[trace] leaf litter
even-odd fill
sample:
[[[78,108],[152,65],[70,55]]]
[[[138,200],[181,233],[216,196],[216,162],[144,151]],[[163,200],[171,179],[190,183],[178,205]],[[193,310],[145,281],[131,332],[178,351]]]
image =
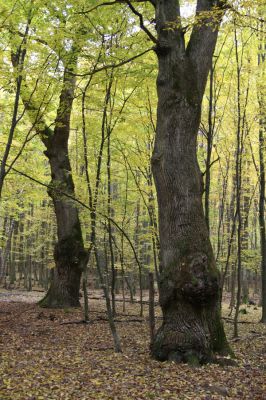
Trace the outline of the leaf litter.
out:
[[[127,304],[127,313],[122,313],[122,303],[117,303],[117,328],[121,338],[123,353],[117,355],[113,350],[113,343],[105,313],[104,300],[90,300],[91,320],[89,324],[77,323],[83,320],[82,309],[72,309],[58,310],[42,309],[34,303],[41,297],[41,293],[32,295],[25,292],[21,295],[5,296],[0,292],[0,400],[97,400],[138,400],[147,399],[164,400],[191,399],[196,400],[243,399],[261,400],[266,399],[265,352],[266,327],[259,323],[261,309],[251,306],[247,308],[247,314],[241,314],[239,328],[240,338],[236,341],[232,340],[232,323],[226,317],[225,324],[227,334],[237,358],[237,366],[224,366],[210,364],[197,368],[171,362],[157,362],[149,356],[149,338],[148,309],[146,304],[144,318],[138,317],[139,304]],[[223,313],[227,317],[229,307],[224,304]],[[158,317],[158,327],[161,322]]]

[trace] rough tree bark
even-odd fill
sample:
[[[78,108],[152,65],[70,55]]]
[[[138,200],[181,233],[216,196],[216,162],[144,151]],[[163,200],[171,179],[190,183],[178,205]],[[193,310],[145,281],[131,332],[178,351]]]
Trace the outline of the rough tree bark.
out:
[[[46,148],[44,153],[49,161],[52,178],[48,192],[53,201],[57,225],[57,241],[54,252],[55,266],[53,277],[51,284],[46,295],[40,302],[40,306],[53,308],[60,307],[74,307],[79,306],[79,292],[81,275],[87,261],[87,253],[84,247],[78,211],[76,205],[63,195],[60,195],[60,190],[75,197],[75,192],[68,150],[68,142],[70,131],[70,121],[75,85],[75,76],[72,74],[76,67],[77,61],[77,51],[73,45],[68,58],[65,62],[63,81],[56,117],[53,130],[46,125],[44,120],[39,120],[35,128],[38,132],[42,141]],[[25,81],[21,94],[24,105],[32,120],[36,120],[36,113],[38,110],[31,97],[27,96],[27,87]],[[12,57],[13,66],[16,66],[16,58]]]
[[[47,191],[53,201],[57,223],[57,231],[58,241],[55,247],[54,256],[56,266],[54,275],[49,289],[45,297],[41,300],[40,305],[48,307],[71,307],[79,306],[79,293],[81,274],[86,265],[87,258],[87,254],[84,247],[78,211],[77,206],[56,191],[52,190]],[[68,142],[70,131],[70,119],[74,94],[75,82],[75,78],[71,73],[75,68],[77,60],[77,56],[73,48],[73,56],[71,62],[65,68],[62,89],[53,133],[47,131],[42,140],[46,147],[45,154],[49,160],[52,179],[51,186],[75,196],[74,184],[72,176],[68,150]]]
[[[157,332],[150,348],[155,359],[164,360],[170,359],[179,362],[203,363],[213,360],[213,352],[226,353],[230,351],[225,335],[221,319],[219,305],[220,279],[210,242],[202,204],[203,182],[197,159],[196,146],[201,114],[201,104],[217,39],[218,30],[224,11],[224,4],[211,0],[197,0],[196,21],[188,44],[185,48],[184,31],[181,26],[179,2],[175,0],[161,0],[154,3],[156,10],[156,24],[158,37],[156,46],[159,68],[157,82],[158,102],[155,146],[152,158],[152,167],[157,193],[159,212],[159,226],[162,269],[159,282],[160,302],[163,314],[163,323]]]

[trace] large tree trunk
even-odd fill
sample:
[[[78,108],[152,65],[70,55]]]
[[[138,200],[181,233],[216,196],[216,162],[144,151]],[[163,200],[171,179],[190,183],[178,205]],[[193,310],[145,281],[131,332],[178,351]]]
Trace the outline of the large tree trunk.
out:
[[[39,304],[44,307],[72,307],[79,306],[79,292],[81,275],[87,261],[87,253],[84,247],[78,211],[76,204],[63,194],[65,193],[75,198],[75,192],[68,150],[68,142],[70,131],[70,120],[74,95],[75,83],[75,77],[73,73],[76,69],[78,53],[77,48],[73,45],[71,51],[69,51],[64,67],[64,73],[58,108],[53,130],[46,125],[44,118],[40,117],[39,109],[39,105],[35,103],[27,87],[26,81],[23,81],[23,88],[21,92],[22,101],[46,149],[44,153],[47,157],[49,161],[51,172],[51,181],[48,192],[53,201],[57,225],[57,235],[58,241],[55,246],[54,254],[55,266],[50,287],[45,297],[41,300]],[[13,67],[17,67],[17,57],[13,53],[12,58]]]
[[[55,246],[54,255],[55,265],[55,269],[51,285],[45,297],[41,300],[40,305],[48,307],[72,307],[79,306],[79,292],[81,275],[86,263],[87,256],[84,248],[80,223],[77,206],[63,195],[59,194],[58,189],[74,197],[75,193],[68,153],[67,140],[68,142],[69,129],[65,126],[61,126],[56,128],[53,135],[47,143],[47,149],[46,154],[50,162],[52,180],[50,186],[55,187],[57,190],[49,190],[48,193],[53,201],[57,224],[57,234],[58,240]]]
[[[152,161],[152,166],[158,198],[162,270],[159,283],[160,299],[163,315],[163,323],[156,335],[151,348],[153,356],[160,360],[170,359],[179,362],[206,362],[212,360],[214,352],[225,352],[229,350],[224,331],[219,310],[220,278],[216,267],[202,205],[203,182],[197,159],[197,136],[201,115],[201,103],[217,37],[217,26],[194,26],[190,41],[186,50],[181,28],[165,29],[178,21],[179,11],[176,0],[157,2],[157,24],[158,38],[157,53],[159,64],[159,70],[157,82],[158,100],[156,141]],[[197,12],[211,10],[211,2],[199,1]]]
[[[79,292],[81,275],[87,260],[87,253],[85,252],[77,206],[60,192],[61,191],[75,197],[74,185],[68,151],[68,142],[70,131],[70,121],[75,85],[75,78],[71,72],[75,69],[77,58],[74,49],[73,54],[72,63],[65,68],[64,78],[56,120],[55,128],[53,133],[47,131],[45,136],[42,139],[46,147],[45,155],[47,156],[50,164],[52,178],[48,192],[53,201],[57,224],[57,233],[58,241],[55,247],[54,254],[55,263],[56,265],[51,285],[45,297],[41,300],[40,305],[48,307],[72,307],[79,306]]]

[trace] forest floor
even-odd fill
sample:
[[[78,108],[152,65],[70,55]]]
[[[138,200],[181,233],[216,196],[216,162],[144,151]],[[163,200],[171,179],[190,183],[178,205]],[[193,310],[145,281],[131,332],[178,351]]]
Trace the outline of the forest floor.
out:
[[[114,353],[103,300],[90,300],[91,324],[78,323],[83,319],[82,309],[49,310],[38,307],[35,302],[42,297],[43,293],[0,290],[0,400],[60,400],[99,399],[103,400],[166,399],[239,399],[266,400],[265,376],[266,332],[265,326],[259,323],[261,309],[251,306],[242,306],[248,313],[240,315],[239,340],[232,340],[232,324],[228,317],[228,305],[224,304],[225,325],[228,337],[237,358],[237,366],[206,365],[201,367],[193,367],[166,362],[162,363],[152,360],[149,355],[149,341],[148,308],[145,304],[143,319],[139,317],[139,304],[126,303],[126,312],[122,313],[122,302],[117,303],[117,327],[122,341],[123,353],[119,354]]]

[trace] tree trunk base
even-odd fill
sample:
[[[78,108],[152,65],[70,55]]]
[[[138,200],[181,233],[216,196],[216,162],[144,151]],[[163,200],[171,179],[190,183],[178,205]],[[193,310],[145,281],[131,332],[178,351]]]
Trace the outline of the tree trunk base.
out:
[[[53,293],[51,289],[49,289],[46,295],[38,303],[39,306],[43,308],[73,308],[80,307],[80,302],[70,296],[64,295],[61,296],[57,293],[59,292]]]
[[[216,362],[215,353],[223,356],[227,355],[234,356],[226,339],[223,326],[218,312],[214,313],[211,309],[196,309],[190,305],[181,304],[180,308],[164,312],[164,322],[157,332],[151,347],[151,353],[153,357],[159,361],[173,361],[177,363],[187,363],[191,365],[196,366],[203,364]]]
[[[79,296],[79,284],[80,274],[73,274],[72,279],[69,278],[64,280],[56,273],[52,281],[49,289],[45,296],[38,303],[40,307],[47,308],[67,308],[80,307]],[[75,279],[77,281],[75,284]]]

